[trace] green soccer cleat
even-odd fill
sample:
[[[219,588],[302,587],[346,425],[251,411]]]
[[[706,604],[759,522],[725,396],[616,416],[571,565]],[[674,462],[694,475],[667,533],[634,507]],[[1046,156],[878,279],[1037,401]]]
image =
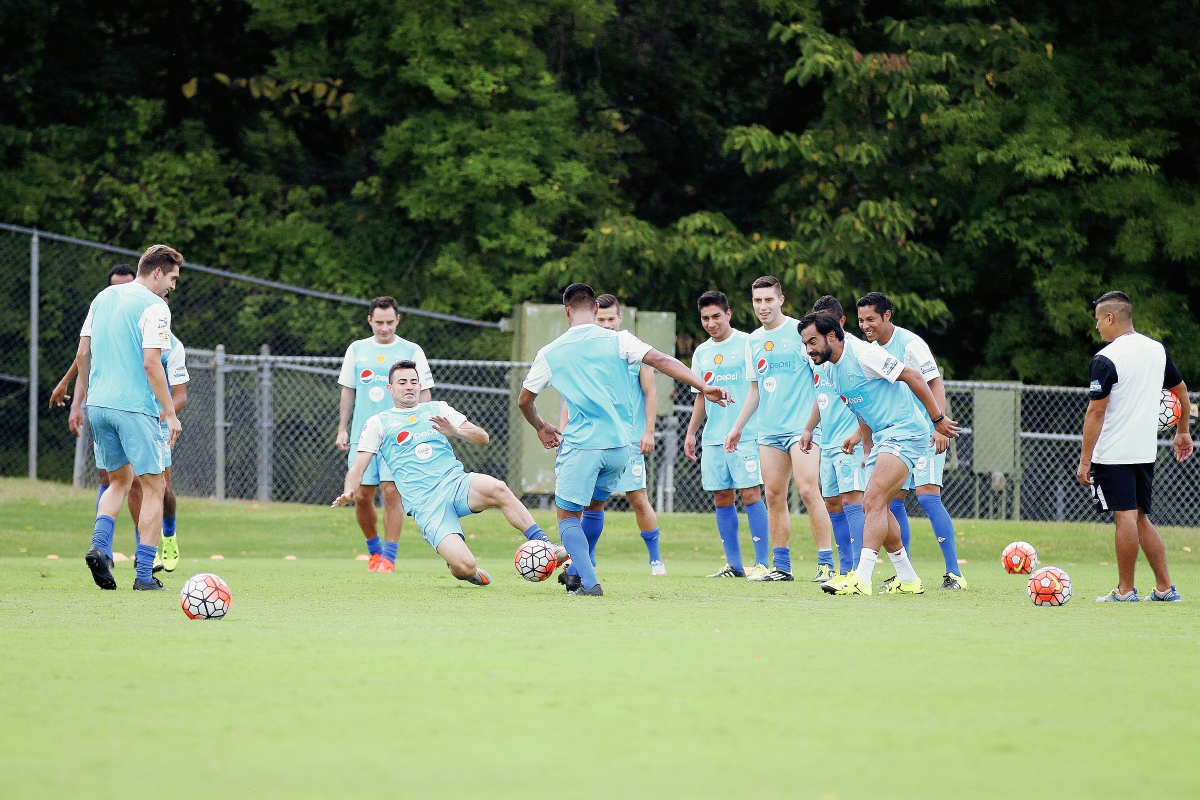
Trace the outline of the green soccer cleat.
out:
[[[177,541],[177,536],[166,537],[164,536],[161,540],[159,551],[155,561],[156,566],[161,565],[162,569],[168,572],[173,572],[176,568],[180,559]]]
[[[938,590],[967,590],[968,584],[964,577],[960,575],[952,573],[946,573],[943,578],[943,581]]]
[[[745,576],[748,581],[762,581],[771,570],[765,565],[760,563],[756,563],[749,572],[747,572]]]
[[[844,576],[840,576],[821,585],[822,591],[835,595],[872,595],[871,587],[860,582],[855,572],[851,571]]]
[[[839,576],[838,573],[834,570],[832,566],[822,564],[817,567],[816,575],[811,582],[823,584]]]
[[[881,588],[884,593],[891,594],[923,594],[924,590],[923,583],[919,577],[914,581],[906,583],[900,581],[897,576],[893,576],[882,583]]]

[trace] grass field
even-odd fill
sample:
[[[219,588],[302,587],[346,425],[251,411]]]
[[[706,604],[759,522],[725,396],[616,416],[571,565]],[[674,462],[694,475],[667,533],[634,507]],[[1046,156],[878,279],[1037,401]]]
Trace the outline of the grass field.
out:
[[[959,521],[959,542],[971,591],[908,597],[833,598],[806,582],[758,585],[701,578],[724,563],[711,516],[680,514],[661,519],[669,578],[651,579],[631,515],[611,514],[598,552],[605,598],[565,598],[557,583],[529,584],[510,565],[519,537],[493,512],[465,521],[470,543],[496,581],[484,589],[454,581],[408,521],[395,575],[372,575],[352,557],[365,549],[351,510],[183,499],[180,503],[181,568],[164,581],[176,591],[192,572],[215,570],[233,587],[233,609],[223,622],[190,622],[179,609],[177,592],[134,596],[131,564],[117,564],[118,592],[96,590],[82,559],[90,537],[94,494],[57,485],[0,479],[0,797],[129,796],[215,797],[397,796],[918,798],[1046,796],[1069,798],[1200,797],[1200,689],[1200,530],[1164,530],[1174,574],[1186,602],[1109,607],[1091,602],[1116,582],[1111,530],[1099,525]],[[1029,604],[1022,578],[1001,571],[998,552],[1015,538],[1033,542],[1043,561],[1069,570],[1076,595],[1066,607],[1046,610]],[[943,572],[928,526],[914,519],[915,564],[929,585]],[[793,560],[798,576],[811,576],[815,554],[803,518],[797,518]],[[132,551],[132,524],[126,515],[118,524],[117,550]],[[1138,583],[1147,592],[1153,581],[1142,563]]]

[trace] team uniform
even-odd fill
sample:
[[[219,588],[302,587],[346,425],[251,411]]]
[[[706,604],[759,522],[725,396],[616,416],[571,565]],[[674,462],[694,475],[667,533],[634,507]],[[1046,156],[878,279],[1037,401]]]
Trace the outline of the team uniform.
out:
[[[762,484],[756,441],[758,437],[758,412],[747,423],[736,452],[728,454],[724,449],[724,442],[738,415],[750,388],[747,365],[747,345],[750,335],[734,329],[724,342],[715,342],[711,338],[698,346],[693,355],[691,367],[694,374],[707,385],[716,385],[726,389],[734,400],[727,407],[705,400],[706,419],[701,440],[702,488],[708,492],[756,487]],[[699,394],[699,390],[692,388],[693,394]]]
[[[168,393],[174,386],[181,386],[190,382],[190,375],[187,370],[185,348],[175,335],[170,333],[171,349],[163,353],[162,361],[168,384]],[[169,468],[172,464],[172,451],[168,446],[165,451],[164,462],[164,467]],[[169,436],[166,421],[160,423],[161,434],[164,441],[169,441]]]
[[[466,420],[465,416],[443,401],[430,401],[409,409],[394,406],[369,418],[362,428],[355,452],[371,452],[395,484],[403,497],[407,508],[420,528],[424,539],[436,549],[448,535],[462,535],[461,518],[476,513],[468,507],[468,497],[473,473],[466,473],[461,462],[457,460],[448,438],[434,429],[432,419],[434,415],[446,417],[456,428]]]
[[[927,344],[921,337],[909,330],[899,326],[894,326],[893,334],[888,343],[882,347],[906,366],[918,372],[926,383],[942,376]],[[923,458],[918,459],[904,487],[906,491],[925,485],[942,485],[947,452],[938,453],[931,441]]]
[[[797,329],[798,321],[785,315],[782,325],[770,330],[762,326],[747,336],[745,361],[750,380],[759,384],[760,394],[757,443],[787,452],[800,440],[816,397],[813,365],[804,348]],[[819,430],[814,433],[814,442],[819,445],[821,437]]]
[[[339,386],[355,390],[355,400],[349,438],[348,467],[353,466],[363,428],[367,420],[373,416],[394,407],[394,399],[386,389],[389,369],[399,360],[413,360],[416,364],[422,390],[431,389],[435,386],[425,354],[419,345],[399,337],[388,344],[380,344],[370,337],[353,342],[347,349],[338,380]],[[394,481],[386,464],[376,457],[369,464],[362,480],[364,486],[377,486],[382,481]]]
[[[822,496],[828,498],[851,492],[865,492],[866,477],[862,467],[862,444],[858,443],[853,454],[842,453],[841,444],[858,431],[858,420],[846,404],[842,401],[836,388],[822,369],[818,368],[816,375],[818,383],[816,403],[820,416],[820,428],[822,435],[820,474]],[[845,338],[858,340],[847,332]]]
[[[646,430],[645,408],[646,398],[640,379],[641,364],[639,362],[628,366],[631,391],[633,399],[633,407],[631,450],[626,468],[613,491],[626,494],[630,492],[647,489],[645,457],[639,450],[640,441]]]

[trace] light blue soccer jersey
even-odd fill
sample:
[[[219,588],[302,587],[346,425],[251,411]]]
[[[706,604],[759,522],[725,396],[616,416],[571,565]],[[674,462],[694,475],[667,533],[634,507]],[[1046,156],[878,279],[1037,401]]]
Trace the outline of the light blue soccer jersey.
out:
[[[886,345],[882,345],[890,354],[897,358],[906,366],[918,371],[927,382],[942,376],[927,344],[920,336],[905,328],[895,325],[892,337]]]
[[[817,406],[820,413],[820,426],[822,433],[822,452],[839,451],[843,442],[858,432],[858,419],[841,399],[838,391],[826,373],[826,364],[817,368],[819,383],[817,391]],[[846,340],[861,341],[848,332],[845,334]]]
[[[432,498],[437,499],[439,486],[449,477],[464,475],[463,465],[456,457],[448,438],[434,429],[431,418],[436,415],[444,416],[457,427],[466,417],[442,401],[430,401],[409,409],[393,407],[370,417],[364,426],[357,448],[358,452],[377,453],[391,471],[393,480],[404,499],[406,508],[415,514],[422,504]]]
[[[724,407],[710,401],[705,401],[706,418],[702,438],[702,445],[723,445],[725,439],[737,418],[748,393],[751,381],[747,368],[747,350],[748,334],[734,329],[730,336],[722,342],[716,342],[711,338],[698,346],[694,352],[692,360],[692,372],[707,385],[715,385],[728,390],[734,402]],[[747,421],[742,440],[753,442],[758,436],[758,411]],[[695,395],[699,390],[693,389]]]
[[[804,348],[797,328],[798,320],[785,316],[781,325],[771,330],[761,327],[748,335],[746,346],[746,361],[753,369],[750,380],[759,382],[760,402],[757,413],[759,438],[784,434],[798,434],[803,432],[816,399],[816,391],[813,366]]]
[[[642,357],[652,348],[627,331],[612,331],[590,323],[573,327],[539,351],[522,387],[538,395],[549,385],[554,387],[566,402],[569,416],[568,423],[563,433],[564,442],[572,448],[587,450],[609,449],[628,446],[633,440],[633,420],[634,401],[630,377],[632,365],[640,365]]]
[[[905,439],[931,436],[932,428],[928,415],[905,384],[896,382],[905,365],[882,347],[848,336],[845,340],[845,348],[839,361],[823,365],[822,372],[855,416],[869,427],[876,443],[889,439]]]
[[[104,288],[93,301],[80,335],[91,337],[91,365],[88,382],[87,405],[142,413],[158,418],[161,407],[152,390],[143,365],[144,349],[155,348],[169,352],[172,343],[170,310],[164,300],[142,284],[135,282]]]
[[[353,444],[359,441],[362,429],[369,418],[394,406],[394,399],[387,389],[389,370],[396,361],[411,360],[416,363],[423,390],[432,389],[435,385],[423,349],[418,345],[398,336],[389,344],[380,344],[372,337],[352,342],[346,352],[338,382],[343,387],[355,390],[355,401],[350,431],[349,443]]]

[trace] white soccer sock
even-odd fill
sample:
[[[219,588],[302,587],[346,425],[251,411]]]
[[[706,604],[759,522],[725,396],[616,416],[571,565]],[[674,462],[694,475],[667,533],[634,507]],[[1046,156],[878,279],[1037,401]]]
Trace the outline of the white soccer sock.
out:
[[[861,551],[859,565],[855,571],[858,581],[866,586],[870,586],[874,569],[878,556],[878,551],[863,547]]]
[[[888,554],[894,566],[898,579],[903,583],[909,583],[918,580],[918,576],[914,569],[903,546],[898,552]]]

